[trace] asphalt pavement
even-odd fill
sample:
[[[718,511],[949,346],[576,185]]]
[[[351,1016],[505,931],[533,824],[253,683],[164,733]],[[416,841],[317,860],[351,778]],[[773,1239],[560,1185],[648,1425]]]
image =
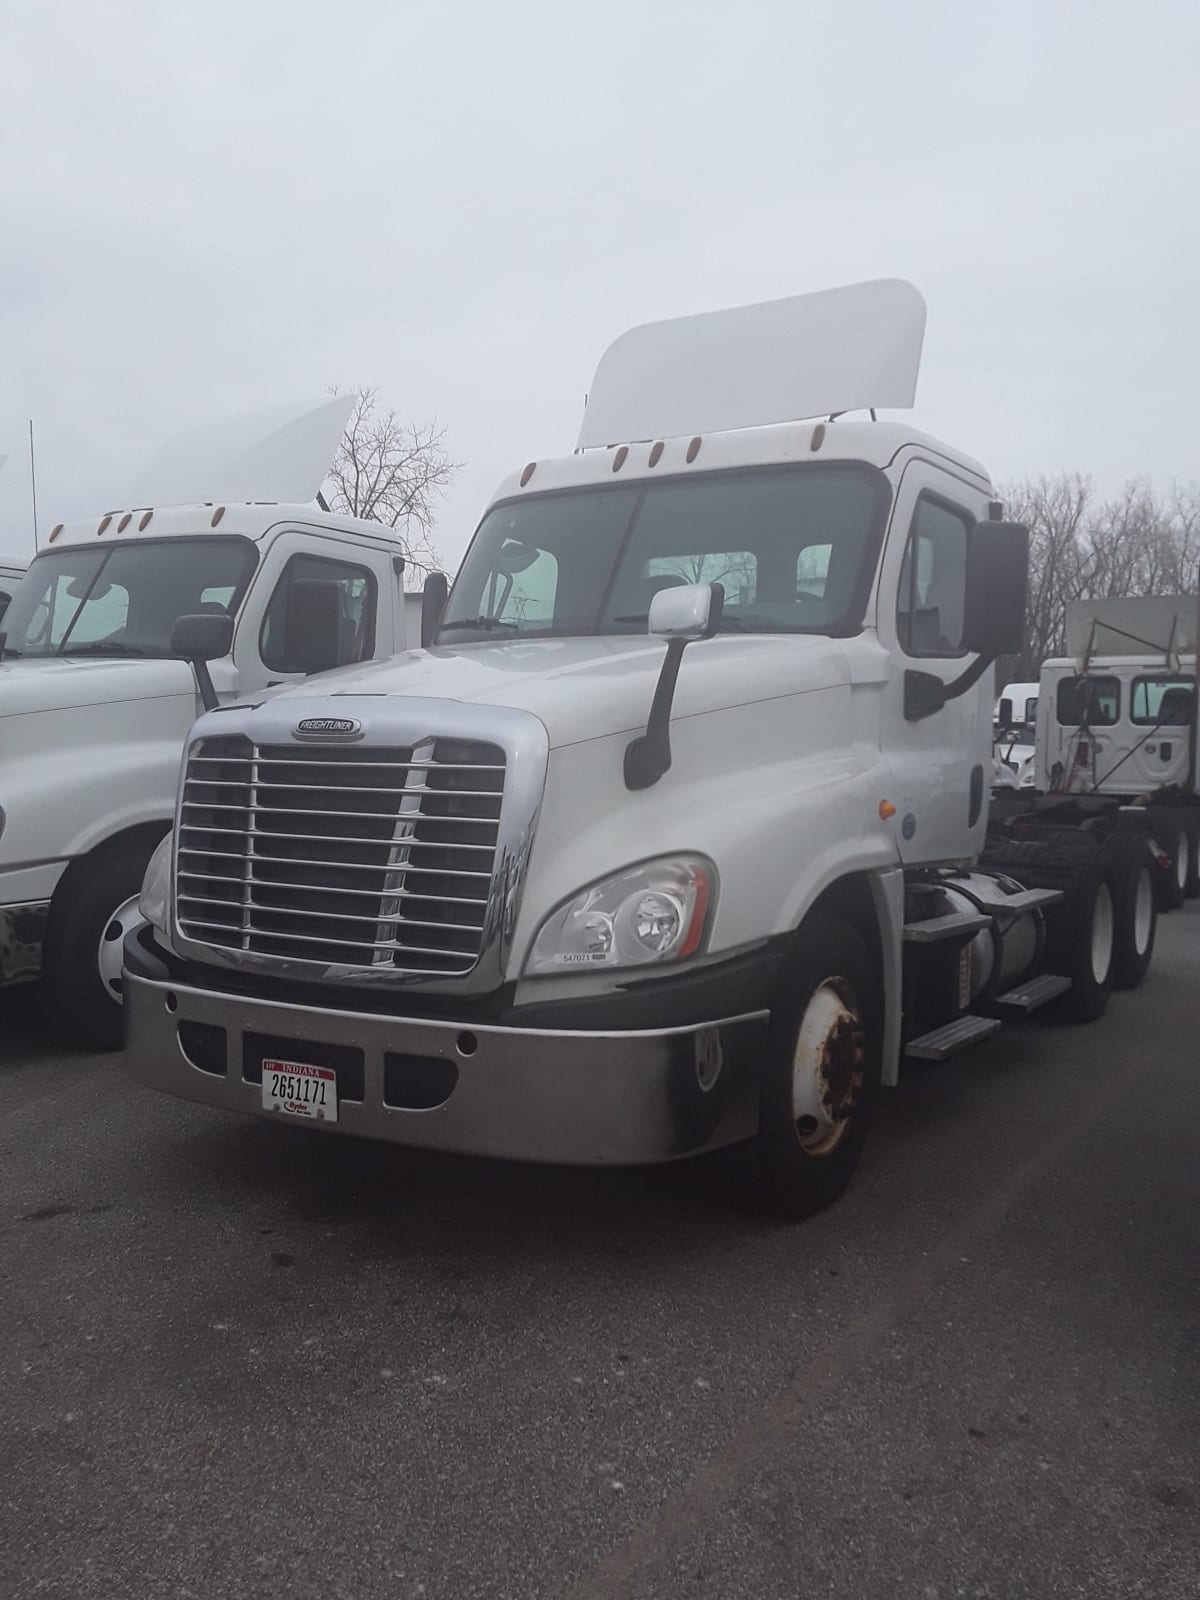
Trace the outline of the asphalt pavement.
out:
[[[120,1059],[57,1054],[32,1005],[4,1000],[0,1020],[0,1593],[14,1600],[293,1597],[566,1600],[636,1597],[876,1600],[1072,1596],[1193,1600],[1200,1592],[1200,904],[1164,918],[1152,976],[1090,1028],[1025,1024],[948,1065],[912,1067],[884,1101],[854,1188],[837,1208],[802,1226],[773,1225],[731,1207],[712,1167],[569,1173],[422,1155],[238,1119],[160,1097],[127,1081]]]

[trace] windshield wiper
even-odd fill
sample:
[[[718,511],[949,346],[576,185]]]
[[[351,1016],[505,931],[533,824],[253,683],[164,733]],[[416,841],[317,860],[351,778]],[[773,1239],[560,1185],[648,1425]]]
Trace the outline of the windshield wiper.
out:
[[[725,613],[721,619],[718,631],[751,632],[758,631],[761,627],[753,617],[745,618]],[[623,615],[612,618],[612,622],[623,625],[648,625],[648,613]]]
[[[96,641],[90,643],[62,648],[57,652],[61,656],[71,656],[106,655],[144,657],[150,654],[147,650],[138,646],[114,641]]]
[[[520,625],[516,622],[493,616],[480,615],[474,618],[462,619],[442,623],[440,632],[453,628],[477,629],[486,632],[520,632]]]

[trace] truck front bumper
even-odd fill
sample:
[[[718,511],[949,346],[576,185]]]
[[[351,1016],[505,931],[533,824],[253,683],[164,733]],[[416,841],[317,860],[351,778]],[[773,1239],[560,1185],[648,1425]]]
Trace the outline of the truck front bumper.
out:
[[[327,1009],[206,989],[132,972],[127,962],[124,981],[127,1065],[134,1079],[153,1088],[225,1109],[282,1120],[262,1107],[262,1061],[272,1057],[334,1067],[338,1078],[338,1122],[305,1122],[312,1129],[482,1156],[560,1164],[613,1165],[663,1162],[746,1139],[756,1132],[768,1016],[765,1010],[663,1030],[521,1028]]]

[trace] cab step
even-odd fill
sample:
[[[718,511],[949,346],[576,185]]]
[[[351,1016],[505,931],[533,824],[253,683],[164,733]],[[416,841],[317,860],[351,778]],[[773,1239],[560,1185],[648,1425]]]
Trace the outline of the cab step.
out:
[[[954,912],[944,915],[904,924],[903,935],[905,942],[922,944],[938,942],[945,939],[970,936],[989,925],[990,918],[979,913]]]
[[[1056,974],[1043,974],[1020,984],[999,996],[992,1002],[992,1008],[1003,1015],[1018,1016],[1026,1015],[1064,994],[1071,988],[1070,977]]]
[[[903,1052],[910,1058],[942,1062],[965,1049],[986,1039],[999,1030],[1001,1023],[997,1018],[966,1015],[908,1042]]]

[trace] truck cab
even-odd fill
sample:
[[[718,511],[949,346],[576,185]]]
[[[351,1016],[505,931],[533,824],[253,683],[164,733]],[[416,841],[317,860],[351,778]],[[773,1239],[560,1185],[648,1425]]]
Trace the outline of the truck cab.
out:
[[[0,622],[2,622],[6,610],[25,570],[24,565],[18,564],[10,558],[0,559]]]
[[[993,661],[1022,645],[1027,531],[1003,521],[984,467],[906,424],[832,413],[912,404],[925,304],[910,285],[889,281],[638,328],[613,344],[596,371],[575,454],[525,462],[500,487],[482,519],[426,649],[201,717],[186,742],[173,835],[155,851],[140,902],[147,924],[125,938],[128,1067],[146,1085],[216,1106],[404,1144],[550,1162],[646,1163],[745,1142],[756,1186],[788,1215],[803,1216],[836,1198],[854,1171],[879,1085],[896,1083],[904,1055],[943,1060],[1040,1004],[1071,997],[1081,1018],[1100,1015],[1113,981],[1113,900],[1088,853],[1069,906],[1050,846],[1020,844],[1012,871],[987,868]]]
[[[215,614],[232,618],[232,647],[210,669],[219,702],[274,692],[324,671],[390,657],[406,647],[402,561],[395,539],[380,525],[330,514],[311,504],[248,503],[140,504],[54,529],[24,577],[0,626],[0,747],[3,751],[3,824],[0,833],[0,986],[44,978],[55,1010],[82,1043],[108,1047],[121,1042],[121,936],[136,918],[136,898],[149,856],[171,822],[180,749],[201,707],[190,667],[171,654],[172,628],[183,614]],[[318,489],[344,421],[345,401],[319,405],[315,460],[312,411],[303,410],[312,493]],[[245,495],[250,483],[226,478],[227,486]],[[273,474],[254,470],[261,491]]]

